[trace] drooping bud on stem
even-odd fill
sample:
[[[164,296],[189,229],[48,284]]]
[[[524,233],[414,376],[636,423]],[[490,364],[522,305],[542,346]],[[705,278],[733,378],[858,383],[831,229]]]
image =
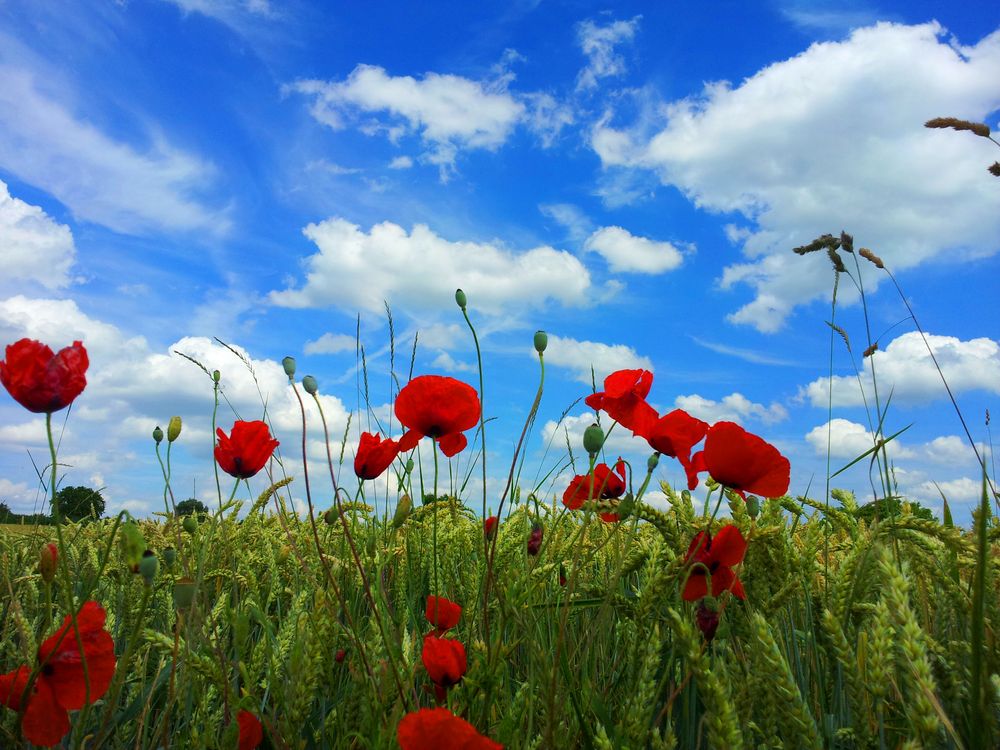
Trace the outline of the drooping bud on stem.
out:
[[[530,556],[538,556],[543,540],[543,528],[541,524],[536,521],[532,525],[532,529],[530,533],[527,545],[527,551]]]

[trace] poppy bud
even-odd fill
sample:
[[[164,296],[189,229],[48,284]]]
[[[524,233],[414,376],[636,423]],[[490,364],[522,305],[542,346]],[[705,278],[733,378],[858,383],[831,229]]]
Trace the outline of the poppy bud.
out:
[[[548,340],[546,332],[542,330],[538,330],[534,335],[534,349],[541,355],[546,349]]]
[[[747,512],[751,519],[755,520],[758,516],[760,509],[760,504],[759,499],[755,496],[751,495],[746,499],[745,505]]]
[[[173,599],[176,610],[187,610],[192,606],[196,590],[196,585],[194,581],[186,576],[177,580],[173,588]]]
[[[294,358],[290,356],[287,356],[282,359],[282,366],[285,373],[289,380],[293,380],[296,370],[296,362]]]
[[[707,643],[711,643],[715,636],[719,624],[720,618],[719,612],[715,610],[713,606],[706,604],[707,597],[701,599],[696,609],[696,624],[701,631]]]
[[[126,564],[133,573],[139,573],[139,565],[147,546],[144,538],[135,521],[130,520],[122,525],[120,541],[121,551]]]
[[[412,500],[408,494],[404,494],[399,500],[393,516],[392,525],[394,529],[399,529],[405,522],[412,510]]]
[[[302,387],[309,395],[315,395],[318,391],[318,383],[315,377],[308,375],[302,379]]]
[[[650,457],[647,462],[647,468],[649,472],[654,471],[658,464],[660,453],[655,451]]]
[[[40,550],[39,565],[39,571],[44,582],[48,584],[52,583],[56,573],[58,561],[58,548],[54,543],[50,542],[43,545]]]
[[[197,531],[198,525],[197,519],[193,515],[189,515],[184,518],[182,523],[182,527],[186,533],[193,534]]]
[[[335,662],[339,664],[339,663],[343,663],[346,657],[346,650],[342,648],[336,651],[335,656]]]
[[[415,465],[413,459],[411,458],[407,460],[405,467],[405,474],[411,474],[413,470]]]
[[[212,376],[213,381],[217,384],[220,382],[221,378],[221,372],[217,369],[213,371]]]
[[[560,562],[559,571],[559,586],[566,586],[567,582],[567,578],[566,571],[564,565]]]
[[[172,547],[166,547],[163,551],[163,556],[164,560],[168,567],[172,566],[176,560],[176,550]]]
[[[172,443],[179,437],[182,427],[182,422],[181,417],[176,415],[171,417],[168,425],[167,436],[168,442]]]
[[[465,311],[467,304],[467,299],[466,295],[462,289],[457,289],[455,293],[455,298],[456,302],[461,309]]]
[[[152,432],[152,436],[156,444],[158,445],[163,441],[164,434],[161,428],[157,425]]]
[[[151,586],[158,571],[159,565],[158,559],[152,550],[147,549],[143,554],[138,567],[146,585]]]
[[[602,428],[596,423],[594,423],[585,430],[583,438],[583,446],[589,455],[596,455],[602,448],[604,441],[604,434]]]
[[[533,522],[531,531],[527,545],[527,553],[532,556],[537,556],[540,550],[543,538],[543,528],[541,524],[537,522]]]
[[[492,540],[496,535],[499,519],[495,516],[490,516],[484,520],[484,532],[487,539]]]
[[[339,519],[340,515],[338,509],[334,506],[329,509],[325,512],[323,516],[324,522],[328,525],[332,525],[336,524]]]

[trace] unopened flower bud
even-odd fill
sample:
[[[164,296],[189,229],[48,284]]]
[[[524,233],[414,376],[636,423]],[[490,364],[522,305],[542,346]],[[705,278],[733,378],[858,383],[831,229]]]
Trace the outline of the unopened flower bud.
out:
[[[182,522],[182,529],[189,534],[193,534],[197,531],[198,525],[197,519],[192,515],[187,515]]]
[[[544,352],[547,346],[548,338],[546,332],[542,330],[538,330],[534,335],[534,349],[540,354]]]
[[[142,576],[146,585],[151,586],[156,576],[159,566],[158,558],[152,550],[146,549],[139,563],[139,572]]]
[[[346,657],[346,650],[342,648],[336,651],[335,656],[335,662],[339,664],[339,663],[343,663]]]
[[[583,446],[589,455],[596,455],[602,448],[604,441],[604,434],[602,428],[596,423],[594,423],[585,430],[583,438]]]
[[[323,518],[325,523],[332,526],[338,522],[340,514],[335,505],[327,510],[324,514]]]
[[[188,610],[192,606],[196,591],[196,582],[186,576],[177,580],[173,588],[173,599],[176,610]]]
[[[176,560],[176,556],[177,554],[175,548],[171,547],[166,547],[162,552],[164,560],[168,567],[172,566]]]
[[[408,494],[402,495],[397,504],[392,521],[392,525],[394,529],[399,529],[405,522],[411,513],[412,509],[412,500]]]
[[[746,500],[745,504],[746,510],[751,519],[755,519],[758,517],[760,509],[760,501],[756,496],[750,495]]]
[[[296,370],[296,362],[294,358],[290,356],[287,356],[282,359],[282,366],[285,373],[289,380],[293,380]]]
[[[411,474],[413,470],[415,465],[413,459],[411,458],[406,461],[405,470],[406,474]]]
[[[650,457],[647,462],[647,468],[649,472],[654,471],[658,465],[660,454],[659,452],[654,452]]]
[[[565,567],[561,562],[559,568],[559,586],[566,586],[567,582],[567,577]]]
[[[220,382],[221,378],[221,372],[217,369],[213,371],[212,376],[213,381],[217,384]]]
[[[139,565],[147,546],[146,542],[137,524],[130,520],[121,525],[120,543],[122,555],[126,564],[133,573],[139,573]]]
[[[455,293],[455,298],[456,302],[461,309],[465,311],[467,304],[467,297],[465,293],[462,289],[457,289]]]
[[[172,443],[179,437],[182,427],[182,422],[181,417],[176,415],[171,417],[168,425],[167,436],[168,442]]]
[[[158,445],[163,441],[164,434],[161,428],[157,425],[152,432],[152,436],[156,444]]]
[[[701,631],[707,643],[711,643],[715,636],[720,620],[720,613],[712,606],[706,603],[707,597],[700,600],[696,610],[696,624]]]
[[[537,522],[533,522],[531,531],[527,545],[527,551],[530,556],[538,556],[543,540],[543,528],[541,524]]]
[[[58,561],[58,549],[55,543],[50,542],[43,545],[40,550],[39,563],[39,571],[44,582],[48,584],[52,583],[56,573]]]
[[[308,375],[302,379],[302,387],[309,395],[315,395],[318,391],[318,383],[315,377]]]

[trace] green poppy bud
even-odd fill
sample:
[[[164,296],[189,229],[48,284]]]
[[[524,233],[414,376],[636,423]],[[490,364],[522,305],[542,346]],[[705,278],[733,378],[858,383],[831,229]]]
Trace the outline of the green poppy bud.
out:
[[[168,442],[172,443],[179,437],[182,427],[182,422],[181,417],[176,415],[171,417],[168,425],[167,436]]]
[[[539,329],[534,335],[534,347],[539,354],[542,354],[546,349],[548,340],[546,332]]]
[[[456,302],[461,309],[465,311],[467,304],[467,297],[462,289],[457,289],[455,293],[455,298]]]
[[[602,448],[604,441],[604,434],[602,428],[596,423],[594,423],[585,430],[583,438],[583,446],[589,455],[596,455]]]
[[[413,470],[415,465],[413,459],[409,458],[406,463],[405,470],[406,474],[411,474]]]
[[[325,524],[332,526],[338,522],[340,514],[336,507],[332,507],[325,512],[323,516]]]
[[[282,359],[282,366],[285,373],[289,380],[293,380],[296,370],[296,362],[294,358],[290,356],[287,356]]]
[[[647,462],[647,468],[649,472],[654,471],[658,464],[660,453],[655,451],[650,457]]]
[[[161,428],[157,425],[152,432],[152,436],[156,444],[158,445],[163,441],[164,434]]]
[[[173,588],[173,597],[176,610],[188,610],[192,606],[196,590],[196,585],[194,581],[186,576],[177,580]]]
[[[172,566],[176,560],[177,551],[172,547],[166,547],[162,552],[164,560],[168,567]]]
[[[58,559],[58,549],[55,543],[50,542],[43,545],[40,550],[39,561],[39,571],[44,582],[48,584],[51,584],[56,574]]]
[[[747,499],[745,504],[747,512],[751,519],[757,519],[760,509],[760,501],[756,496],[750,495]]]
[[[120,545],[122,554],[126,564],[133,573],[139,573],[139,565],[147,546],[146,542],[137,524],[130,520],[121,525]]]
[[[412,510],[412,500],[408,494],[404,494],[398,502],[393,516],[392,525],[394,529],[399,529],[405,522]]]
[[[151,586],[158,571],[159,565],[158,558],[152,550],[147,549],[143,554],[138,566],[139,572],[142,576],[146,585]]]
[[[302,386],[307,393],[314,396],[318,391],[318,383],[315,377],[308,375],[302,379]]]
[[[182,527],[186,533],[193,534],[197,531],[198,525],[197,519],[193,515],[189,515],[184,518],[182,523]]]
[[[221,378],[221,372],[217,369],[213,371],[212,376],[213,381],[217,384],[220,382]]]

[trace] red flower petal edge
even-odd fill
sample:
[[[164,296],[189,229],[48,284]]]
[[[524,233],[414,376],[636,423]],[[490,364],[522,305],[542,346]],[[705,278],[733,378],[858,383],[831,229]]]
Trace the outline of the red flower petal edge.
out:
[[[263,728],[257,716],[250,712],[245,710],[240,710],[237,716],[237,720],[239,731],[238,750],[255,750],[263,740]]]
[[[243,479],[251,478],[263,468],[271,457],[274,450],[280,443],[271,437],[267,423],[259,421],[236,421],[228,437],[221,428],[217,429],[218,442],[215,449],[215,457],[221,469],[232,476]]]
[[[397,728],[397,740],[402,750],[503,750],[503,746],[480,734],[473,725],[444,708],[421,709],[404,716]]]

